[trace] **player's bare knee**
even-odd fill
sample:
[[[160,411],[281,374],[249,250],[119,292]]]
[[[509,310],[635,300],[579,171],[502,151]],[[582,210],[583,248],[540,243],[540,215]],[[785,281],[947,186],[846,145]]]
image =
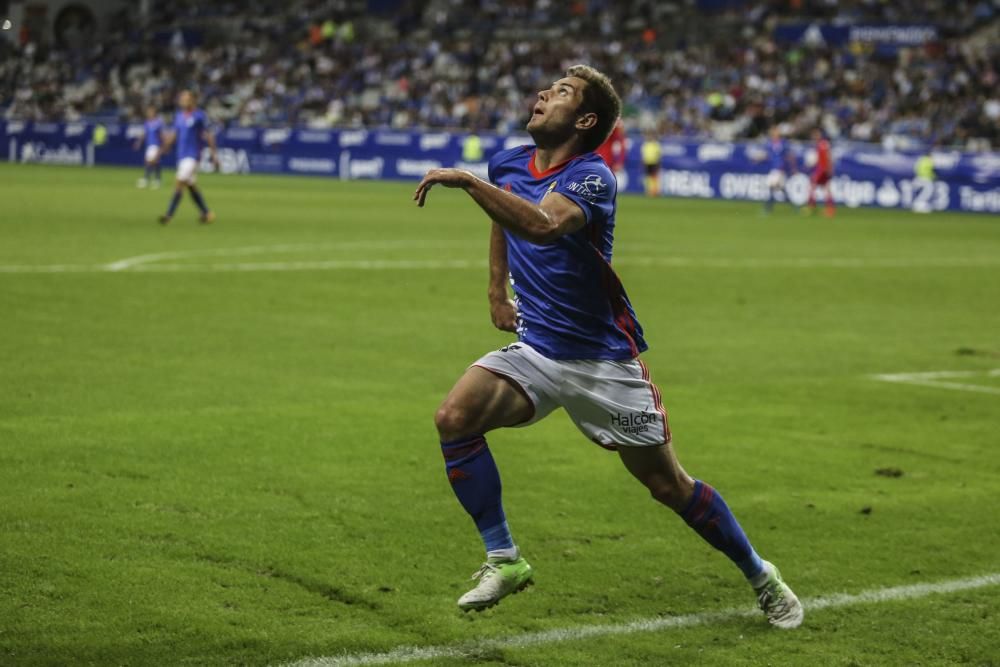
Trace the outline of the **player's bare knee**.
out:
[[[470,412],[454,402],[446,400],[438,409],[435,414],[435,424],[441,439],[444,441],[453,440],[470,434],[476,429]]]
[[[683,510],[690,496],[690,493],[685,493],[684,487],[680,484],[668,483],[660,481],[646,485],[653,499],[677,512]]]

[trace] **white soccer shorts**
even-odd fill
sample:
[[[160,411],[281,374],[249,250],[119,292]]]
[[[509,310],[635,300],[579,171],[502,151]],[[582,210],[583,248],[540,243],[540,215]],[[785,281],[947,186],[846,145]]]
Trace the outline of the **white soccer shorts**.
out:
[[[158,159],[159,153],[159,147],[152,145],[146,147],[144,159],[146,163],[151,163]]]
[[[524,343],[518,342],[487,354],[473,364],[514,382],[534,405],[534,414],[529,420],[516,426],[526,426],[539,421],[559,407],[564,408],[580,431],[595,443],[610,450],[617,446],[654,446],[670,442],[670,430],[659,390],[650,380],[648,370],[638,358],[624,361],[590,360],[551,360]]]
[[[196,183],[196,175],[199,161],[194,158],[187,157],[179,160],[177,165],[176,178],[179,181],[191,184]]]
[[[785,175],[783,171],[778,169],[772,169],[767,176],[767,184],[768,188],[783,188],[785,184]]]

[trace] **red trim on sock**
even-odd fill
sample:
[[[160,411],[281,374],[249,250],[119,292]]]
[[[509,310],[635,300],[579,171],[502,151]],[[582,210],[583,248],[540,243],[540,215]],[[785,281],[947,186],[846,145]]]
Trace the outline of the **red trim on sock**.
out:
[[[714,489],[703,481],[697,502],[692,509],[688,523],[694,525],[700,524],[710,506]]]
[[[483,450],[486,446],[486,442],[483,437],[479,437],[471,441],[448,447],[442,446],[442,452],[446,461],[454,461],[473,456]]]

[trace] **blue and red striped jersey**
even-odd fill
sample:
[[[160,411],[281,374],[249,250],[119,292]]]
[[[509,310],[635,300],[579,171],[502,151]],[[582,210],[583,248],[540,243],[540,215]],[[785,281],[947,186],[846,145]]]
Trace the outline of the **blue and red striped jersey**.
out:
[[[583,228],[547,244],[532,243],[505,231],[510,276],[518,307],[518,337],[545,356],[561,360],[584,359],[619,360],[632,358],[647,349],[642,330],[622,284],[611,265],[616,207],[617,182],[612,172],[598,155],[588,152],[543,172],[534,169],[534,147],[524,146],[498,152],[489,162],[489,178],[492,183],[537,205],[549,192],[556,192],[570,199],[582,209],[587,221]]]

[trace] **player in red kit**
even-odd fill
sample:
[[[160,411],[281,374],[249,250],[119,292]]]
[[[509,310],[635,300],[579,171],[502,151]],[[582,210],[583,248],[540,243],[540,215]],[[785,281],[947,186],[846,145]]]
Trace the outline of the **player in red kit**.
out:
[[[627,139],[622,120],[619,118],[613,128],[610,135],[594,152],[600,156],[615,175],[621,180],[620,174],[624,171],[627,146]]]
[[[819,129],[814,129],[812,138],[816,141],[817,161],[811,179],[808,201],[807,213],[811,214],[815,211],[816,203],[815,197],[817,189],[822,188],[825,205],[824,215],[832,218],[836,210],[829,184],[833,176],[833,167],[830,144]]]

